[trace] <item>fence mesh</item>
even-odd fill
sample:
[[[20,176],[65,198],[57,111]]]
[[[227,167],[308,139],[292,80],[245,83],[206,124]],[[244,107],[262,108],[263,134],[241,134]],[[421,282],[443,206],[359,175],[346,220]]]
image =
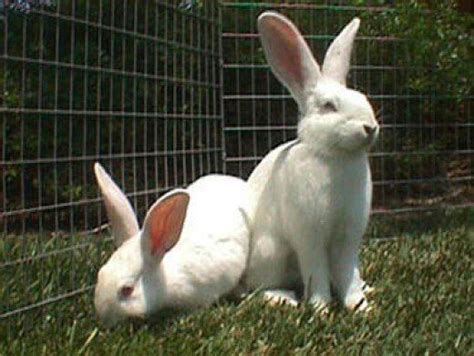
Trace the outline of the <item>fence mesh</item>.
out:
[[[0,170],[1,237],[0,244],[0,319],[91,289],[102,257],[102,237],[89,234],[106,223],[92,171],[93,162],[100,161],[127,194],[140,217],[160,193],[186,184],[207,173],[222,171],[222,128],[220,42],[217,2],[122,1],[106,0],[94,1],[72,0],[54,2],[53,6],[37,6],[26,12],[4,9],[0,24],[0,144],[2,151]]]
[[[473,185],[472,156],[474,152],[472,138],[474,125],[470,119],[472,110],[472,97],[466,97],[458,103],[454,96],[440,95],[435,92],[422,95],[410,92],[407,82],[419,68],[400,66],[400,56],[407,56],[405,41],[386,34],[374,36],[365,34],[363,22],[356,42],[348,85],[367,94],[378,115],[381,126],[380,138],[371,155],[371,163],[374,182],[374,213],[386,213],[424,211],[436,208],[473,206]],[[353,17],[363,14],[376,14],[387,9],[381,6],[351,6],[349,1],[289,2],[268,1],[264,3],[250,2],[224,2],[226,20],[223,25],[225,134],[226,172],[246,178],[258,162],[271,149],[283,142],[295,138],[298,115],[296,103],[271,72],[265,60],[256,28],[256,19],[263,10],[276,10],[286,15],[297,24],[320,64],[330,42]]]
[[[319,62],[332,39],[354,15],[382,12],[381,6],[349,6],[347,1],[226,2],[185,0],[171,1],[67,0],[33,8],[28,13],[4,9],[0,19],[0,144],[1,148],[0,181],[0,322],[14,316],[22,323],[32,318],[46,322],[51,320],[45,306],[92,289],[97,269],[109,254],[108,245],[99,232],[106,221],[92,172],[94,161],[102,162],[131,200],[140,217],[157,196],[172,188],[185,185],[204,174],[222,171],[245,178],[269,150],[295,137],[298,114],[295,102],[270,72],[263,55],[256,29],[256,17],[264,9],[276,9],[289,17],[299,26]],[[434,93],[416,94],[407,89],[407,79],[418,69],[399,65],[398,57],[407,55],[404,41],[385,34],[375,36],[365,33],[363,24],[357,39],[349,85],[367,94],[380,117],[382,134],[370,157],[374,178],[374,205],[376,213],[423,211],[435,208],[473,206],[473,150],[472,96],[457,102],[450,96]]]

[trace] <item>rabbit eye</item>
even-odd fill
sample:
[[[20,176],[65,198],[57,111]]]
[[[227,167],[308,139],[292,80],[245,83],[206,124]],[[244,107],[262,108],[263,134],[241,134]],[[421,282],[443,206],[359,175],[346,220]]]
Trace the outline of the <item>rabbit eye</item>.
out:
[[[121,298],[124,299],[129,298],[132,294],[134,290],[135,289],[131,286],[123,286],[120,290],[120,292],[119,293]]]
[[[337,110],[336,106],[335,105],[332,101],[326,101],[322,106],[323,110],[327,112],[336,112]]]

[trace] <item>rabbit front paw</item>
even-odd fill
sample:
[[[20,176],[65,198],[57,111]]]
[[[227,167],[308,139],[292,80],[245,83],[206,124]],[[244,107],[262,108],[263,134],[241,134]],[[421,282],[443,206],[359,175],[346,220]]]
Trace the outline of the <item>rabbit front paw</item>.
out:
[[[373,305],[366,300],[365,296],[362,296],[357,299],[353,298],[351,302],[346,302],[345,304],[348,309],[357,313],[363,312],[364,313],[368,313],[372,311],[373,309]]]
[[[324,316],[325,316],[330,313],[329,312],[329,305],[330,301],[317,296],[313,296],[309,301],[309,302],[313,307],[317,314]]]

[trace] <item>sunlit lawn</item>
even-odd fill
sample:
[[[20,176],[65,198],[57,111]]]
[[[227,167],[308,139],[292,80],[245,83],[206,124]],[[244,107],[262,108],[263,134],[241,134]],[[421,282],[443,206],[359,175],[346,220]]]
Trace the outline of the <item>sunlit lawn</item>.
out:
[[[392,234],[399,238],[382,242],[372,239],[365,245],[362,254],[364,276],[377,290],[370,298],[376,307],[371,314],[350,314],[335,304],[326,318],[316,315],[310,306],[304,305],[294,309],[287,306],[270,306],[263,302],[258,293],[242,301],[224,301],[208,309],[187,313],[168,312],[157,316],[151,323],[129,322],[111,331],[102,330],[95,319],[90,292],[0,322],[0,354],[49,354],[53,353],[118,354],[145,354],[166,353],[183,354],[196,351],[215,354],[256,353],[279,354],[287,352],[322,354],[413,354],[474,354],[473,336],[474,326],[473,290],[474,282],[473,264],[474,258],[474,210],[446,213],[441,217],[433,216],[409,222],[392,220],[390,226],[374,220],[369,236]],[[23,266],[17,278],[2,276],[1,296],[4,300],[13,289],[17,295],[12,299],[18,302],[32,294],[48,295],[44,289],[50,279],[62,278],[65,285],[78,288],[92,282],[100,260],[106,258],[107,253],[99,253],[98,244],[86,248],[78,259],[70,258],[61,260],[60,272],[57,265],[42,264],[36,270]],[[30,283],[22,288],[12,286],[19,280]],[[77,280],[71,280],[70,269],[74,269]],[[85,257],[90,263],[78,263]]]

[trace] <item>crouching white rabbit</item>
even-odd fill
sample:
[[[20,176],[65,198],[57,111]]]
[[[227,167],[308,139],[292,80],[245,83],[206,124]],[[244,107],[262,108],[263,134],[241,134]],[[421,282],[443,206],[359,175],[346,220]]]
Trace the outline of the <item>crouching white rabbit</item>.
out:
[[[360,20],[356,18],[350,22],[330,45],[321,68],[313,57],[307,44],[293,23],[283,16],[274,12],[265,12],[258,18],[258,28],[266,57],[274,74],[289,90],[298,105],[300,113],[296,140],[283,144],[271,151],[254,170],[248,181],[254,203],[252,217],[253,235],[246,284],[252,288],[259,286],[270,288],[288,288],[298,282],[303,283],[304,297],[319,309],[325,310],[327,305],[332,299],[332,289],[348,309],[367,309],[368,305],[364,295],[364,283],[359,275],[358,262],[358,252],[362,237],[368,222],[372,191],[371,177],[367,152],[377,138],[379,128],[372,108],[365,95],[346,87],[346,78],[349,68],[351,51]],[[291,297],[288,293],[275,290],[273,295]]]
[[[210,305],[220,297],[232,292],[238,285],[245,268],[248,256],[249,234],[244,208],[247,191],[247,184],[239,178],[220,175],[210,175],[199,179],[186,189],[176,189],[163,196],[148,210],[141,231],[130,202],[99,163],[94,166],[97,181],[103,196],[106,210],[117,248],[106,264],[99,270],[95,294],[95,305],[98,315],[105,325],[110,326],[127,317],[146,317],[163,308],[196,308]]]

